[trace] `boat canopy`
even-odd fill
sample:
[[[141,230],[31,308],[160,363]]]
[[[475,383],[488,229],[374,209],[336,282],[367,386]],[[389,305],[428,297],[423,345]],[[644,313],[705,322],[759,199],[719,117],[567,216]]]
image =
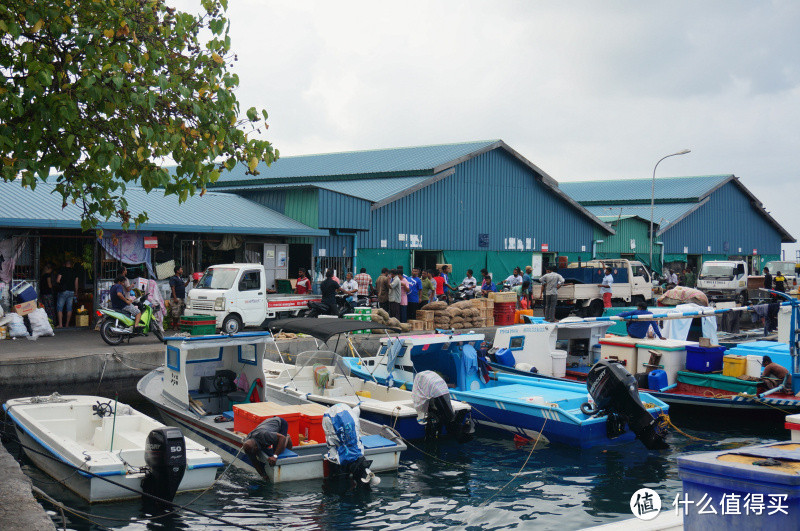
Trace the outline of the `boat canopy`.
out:
[[[268,327],[274,332],[282,331],[307,334],[320,340],[326,342],[333,336],[354,331],[380,329],[383,330],[389,330],[400,333],[400,329],[374,322],[345,319],[293,318],[288,318],[271,321]]]

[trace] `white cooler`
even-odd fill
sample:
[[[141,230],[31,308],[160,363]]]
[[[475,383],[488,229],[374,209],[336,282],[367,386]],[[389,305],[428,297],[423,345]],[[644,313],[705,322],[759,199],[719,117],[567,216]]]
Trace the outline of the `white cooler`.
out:
[[[610,360],[617,360],[631,373],[636,373],[636,345],[641,339],[626,337],[604,337],[599,340],[601,348],[600,358]]]
[[[655,351],[661,354],[661,358],[659,364],[663,366],[668,378],[668,384],[671,385],[677,382],[677,375],[678,371],[684,370],[686,363],[686,344],[697,345],[697,342],[689,342],[677,340],[645,339],[639,339],[637,345],[637,357],[636,372],[647,372],[650,367],[644,366],[649,363],[651,350]]]

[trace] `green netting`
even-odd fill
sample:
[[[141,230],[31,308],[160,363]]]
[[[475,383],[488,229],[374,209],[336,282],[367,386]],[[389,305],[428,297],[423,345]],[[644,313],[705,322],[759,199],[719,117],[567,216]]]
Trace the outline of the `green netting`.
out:
[[[524,271],[525,265],[531,265],[532,261],[532,252],[500,251],[488,251],[486,256],[487,262],[487,268],[492,275],[494,282],[502,281],[513,273],[514,267],[519,267]]]
[[[486,251],[449,251],[443,251],[444,262],[453,266],[451,284],[454,282],[459,283],[466,275],[466,269],[472,269],[476,278],[480,277],[480,270],[487,266]]]
[[[410,252],[406,250],[384,249],[358,249],[357,260],[357,267],[359,271],[363,266],[374,280],[380,275],[381,269],[385,267],[391,269],[399,265],[403,265],[405,272],[409,275],[411,270],[410,261]]]

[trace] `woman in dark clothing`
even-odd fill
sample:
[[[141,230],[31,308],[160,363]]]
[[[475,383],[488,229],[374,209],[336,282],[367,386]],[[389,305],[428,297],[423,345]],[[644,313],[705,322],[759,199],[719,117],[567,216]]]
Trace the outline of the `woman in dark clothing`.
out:
[[[40,299],[48,316],[51,320],[55,320],[55,292],[54,288],[53,267],[49,262],[44,265],[39,286],[40,294],[39,292]]]

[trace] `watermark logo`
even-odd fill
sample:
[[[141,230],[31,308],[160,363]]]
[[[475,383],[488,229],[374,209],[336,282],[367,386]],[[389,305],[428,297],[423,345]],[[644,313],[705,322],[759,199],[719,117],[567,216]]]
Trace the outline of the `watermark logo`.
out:
[[[630,500],[630,507],[633,514],[637,518],[645,521],[654,519],[660,512],[662,505],[660,497],[654,490],[647,488],[642,488],[633,493]]]

